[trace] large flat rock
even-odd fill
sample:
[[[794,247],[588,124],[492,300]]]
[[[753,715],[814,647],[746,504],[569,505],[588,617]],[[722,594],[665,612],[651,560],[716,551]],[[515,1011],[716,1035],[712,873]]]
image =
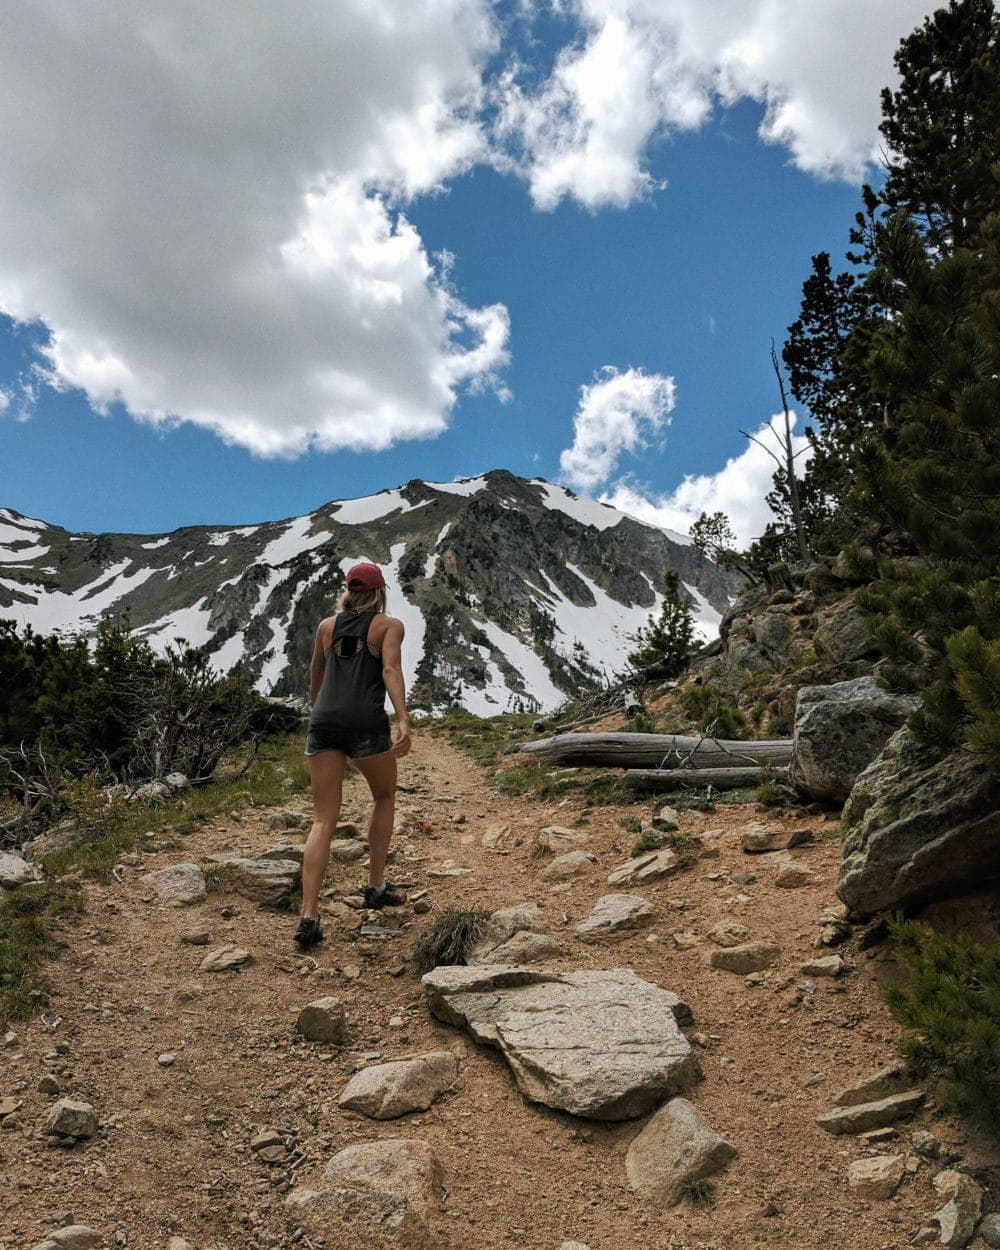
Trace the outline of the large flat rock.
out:
[[[422,977],[429,1008],[438,1019],[467,1030],[476,1041],[499,1049],[508,1063],[523,1094],[529,1099],[584,1117],[608,1121],[629,1119],[648,1113],[668,1097],[687,1091],[701,1075],[680,1025],[691,1023],[690,1009],[675,995],[623,969],[558,973],[519,967],[440,967]]]
[[[289,906],[292,894],[298,888],[301,878],[301,864],[293,859],[251,858],[225,854],[209,855],[207,872],[216,880],[221,890],[238,894],[257,902],[263,908],[285,909]]]

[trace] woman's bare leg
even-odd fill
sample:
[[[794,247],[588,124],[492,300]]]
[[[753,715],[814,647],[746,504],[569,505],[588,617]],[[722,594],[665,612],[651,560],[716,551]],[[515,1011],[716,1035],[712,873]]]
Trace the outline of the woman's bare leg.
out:
[[[397,777],[397,764],[395,755],[389,752],[379,755],[354,760],[355,765],[365,778],[372,793],[373,808],[369,829],[369,848],[370,854],[369,885],[376,888],[384,884],[387,858],[393,827]]]
[[[340,813],[346,757],[342,751],[328,750],[309,757],[314,814],[313,824],[305,846],[302,875],[302,917],[317,918],[319,911],[319,894],[329,860],[330,844],[335,832]]]

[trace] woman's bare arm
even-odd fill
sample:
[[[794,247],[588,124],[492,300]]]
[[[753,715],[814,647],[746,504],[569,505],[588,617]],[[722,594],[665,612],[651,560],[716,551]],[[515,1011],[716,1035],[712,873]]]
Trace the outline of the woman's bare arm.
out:
[[[381,643],[381,651],[384,684],[397,717],[397,735],[393,749],[395,754],[401,757],[410,750],[410,731],[409,718],[405,701],[405,688],[401,660],[401,645],[406,632],[401,621],[394,619],[390,619]]]

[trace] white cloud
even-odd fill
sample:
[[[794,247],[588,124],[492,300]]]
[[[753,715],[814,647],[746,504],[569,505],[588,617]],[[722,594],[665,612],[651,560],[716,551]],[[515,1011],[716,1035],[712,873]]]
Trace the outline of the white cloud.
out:
[[[38,0],[8,11],[0,44],[0,110],[6,121],[0,153],[0,309],[17,320],[42,322],[51,332],[46,361],[53,385],[81,388],[99,411],[119,400],[139,419],[168,424],[189,420],[262,455],[295,454],[309,446],[385,448],[396,439],[433,435],[444,428],[460,387],[489,385],[507,361],[508,318],[502,305],[470,309],[451,288],[400,209],[408,197],[434,190],[487,154],[480,116],[484,66],[497,44],[488,0],[339,0],[334,4],[173,0]]]
[[[568,196],[591,208],[626,205],[652,190],[645,160],[651,142],[668,134],[697,128],[707,120],[715,103],[750,98],[765,105],[760,138],[788,147],[795,165],[810,174],[859,180],[878,150],[879,91],[895,77],[892,58],[900,39],[920,23],[930,7],[923,0],[720,0],[567,0],[557,6],[576,15],[583,37],[561,49],[550,75],[539,85],[521,85],[525,75],[512,75],[500,88],[499,134],[519,150],[519,166],[538,208],[551,208]]]
[[[656,495],[628,478],[617,481],[613,488],[598,496],[601,500],[647,523],[686,533],[702,512],[722,511],[729,519],[739,545],[744,546],[760,535],[773,517],[764,499],[771,487],[776,464],[758,443],[749,442],[742,454],[730,458],[715,474],[686,475],[680,485],[668,494]],[[781,452],[777,434],[783,434],[783,414],[777,414],[752,433],[776,452]],[[796,464],[800,472],[809,459],[810,449],[806,437],[792,434],[793,450],[798,456]]]
[[[669,424],[669,413],[675,405],[676,390],[674,379],[632,368],[622,371],[606,365],[592,384],[581,387],[580,400],[574,419],[574,438],[572,446],[561,453],[560,464],[563,478],[571,485],[590,491],[613,476],[622,453],[634,453],[646,447],[650,436]]]

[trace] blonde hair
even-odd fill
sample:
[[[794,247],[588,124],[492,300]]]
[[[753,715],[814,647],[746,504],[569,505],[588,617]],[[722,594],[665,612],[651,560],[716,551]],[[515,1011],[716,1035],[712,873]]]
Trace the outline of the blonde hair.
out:
[[[387,601],[385,586],[370,590],[366,589],[356,590],[345,589],[339,598],[337,610],[341,612],[350,612],[359,613],[366,612],[385,613]]]

